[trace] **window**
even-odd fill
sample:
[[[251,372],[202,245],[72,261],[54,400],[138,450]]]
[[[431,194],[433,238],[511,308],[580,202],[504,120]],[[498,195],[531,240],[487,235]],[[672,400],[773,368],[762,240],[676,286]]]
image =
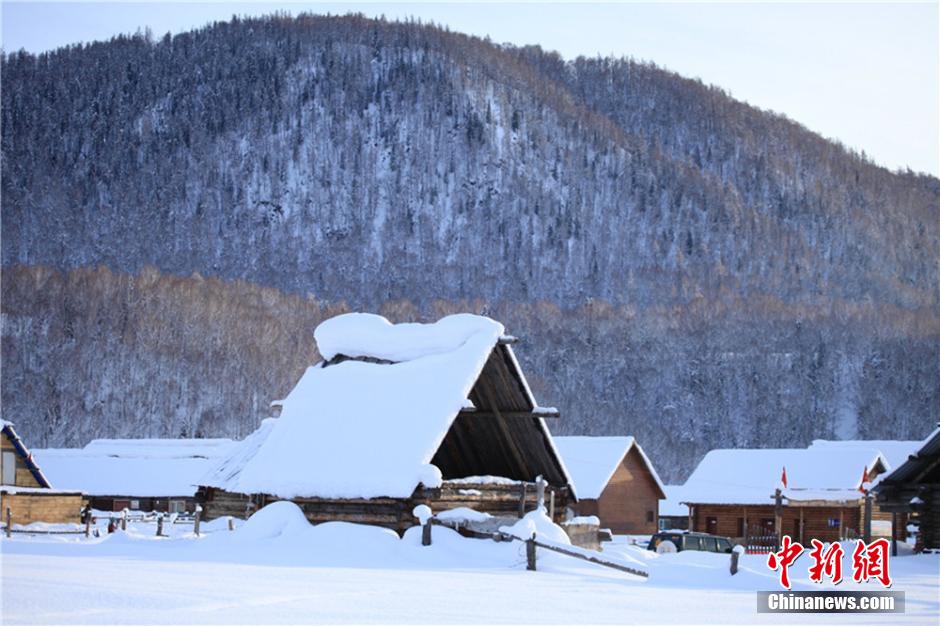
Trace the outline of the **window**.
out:
[[[651,511],[647,511],[646,518],[647,523],[653,523],[654,521],[654,516],[655,518],[654,512],[650,510]]]
[[[703,545],[703,549],[707,551],[714,552],[718,551],[718,547],[717,539],[710,537],[700,539]]]
[[[702,550],[701,538],[696,536],[684,536],[684,549],[689,550]]]
[[[737,520],[737,537],[743,537],[746,535],[746,531],[743,517],[739,517]]]
[[[130,509],[133,510],[139,510],[140,508],[140,501],[138,500],[130,500]]]
[[[2,484],[11,485],[15,485],[16,459],[15,453],[10,451],[3,451],[0,460],[0,464],[2,464]]]
[[[168,511],[171,513],[181,513],[186,512],[185,501],[181,500],[172,500],[169,502]]]

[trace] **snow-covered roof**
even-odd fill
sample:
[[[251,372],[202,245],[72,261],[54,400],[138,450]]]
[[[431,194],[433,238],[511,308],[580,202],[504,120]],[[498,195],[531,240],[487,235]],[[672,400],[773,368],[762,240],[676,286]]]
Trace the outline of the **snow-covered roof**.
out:
[[[713,450],[704,457],[682,488],[682,501],[694,503],[735,504],[770,504],[776,488],[781,487],[781,471],[786,468],[788,488],[783,490],[784,497],[790,500],[825,500],[840,501],[858,499],[862,494],[858,491],[864,470],[871,470],[878,462],[886,466],[886,460],[878,450],[859,447],[833,447],[812,449],[731,449]]]
[[[666,485],[664,490],[667,497],[659,502],[659,516],[666,516],[675,517],[688,515],[688,506],[683,503],[688,501],[685,496],[685,489],[684,485]]]
[[[193,495],[200,480],[215,461],[228,452],[235,442],[227,439],[112,439],[92,441],[83,449],[33,449],[34,458],[57,488],[82,491],[88,495],[154,497]]]
[[[888,464],[888,469],[896,469],[907,460],[910,455],[915,453],[923,443],[922,441],[890,440],[825,440],[817,439],[812,442],[808,449],[859,448],[868,450],[875,449],[882,453]]]
[[[205,438],[203,439],[96,439],[87,444],[82,450],[89,455],[111,456],[118,456],[124,458],[170,459],[175,458],[216,458],[227,452],[234,442],[227,438]]]
[[[632,436],[556,436],[553,440],[563,459],[578,497],[582,499],[598,499],[614,473],[629,452],[635,447],[645,463],[658,487],[665,493],[664,486],[650,461]]]
[[[409,497],[420,483],[430,487],[440,482],[441,472],[430,463],[459,411],[467,405],[467,399],[490,354],[504,330],[502,325],[488,318],[465,314],[446,317],[433,324],[392,324],[380,316],[354,313],[338,316],[322,323],[314,332],[320,354],[328,361],[339,355],[377,359],[385,363],[348,360],[311,366],[283,402],[282,415],[235,449],[207,478],[204,484],[240,493],[265,493],[286,497],[335,497],[340,498]]]

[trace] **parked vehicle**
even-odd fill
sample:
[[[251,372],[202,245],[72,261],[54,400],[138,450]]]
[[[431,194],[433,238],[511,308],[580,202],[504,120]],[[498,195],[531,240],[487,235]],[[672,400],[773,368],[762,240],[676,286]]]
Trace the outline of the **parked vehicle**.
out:
[[[721,553],[731,553],[733,547],[730,538],[695,532],[678,532],[673,531],[656,533],[652,536],[648,546],[649,550],[656,551],[661,542],[668,540],[675,545],[676,551],[691,550]]]

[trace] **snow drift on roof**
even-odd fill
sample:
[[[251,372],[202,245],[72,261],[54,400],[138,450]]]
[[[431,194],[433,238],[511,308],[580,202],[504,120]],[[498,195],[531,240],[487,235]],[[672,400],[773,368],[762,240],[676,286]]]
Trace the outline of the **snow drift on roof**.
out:
[[[408,497],[420,483],[440,481],[440,472],[429,464],[472,388],[503,330],[503,325],[487,318],[470,315],[449,316],[433,324],[391,324],[377,315],[347,314],[325,321],[315,331],[319,351],[326,360],[338,354],[372,357],[396,362],[390,365],[349,360],[325,367],[323,363],[310,367],[284,401],[281,416],[272,423],[268,433],[250,437],[208,477],[207,485],[242,493],[266,493],[284,497],[333,497],[337,498]]]
[[[704,457],[683,487],[685,501],[694,503],[749,504],[771,504],[774,491],[780,484],[782,469],[786,468],[789,489],[784,490],[784,497],[795,500],[815,499],[844,500],[847,493],[856,499],[862,495],[858,491],[864,469],[870,469],[880,460],[882,464],[887,464],[880,452],[874,449],[833,447],[825,449],[735,449],[713,450]]]
[[[222,438],[210,438],[206,439],[96,439],[87,444],[83,449],[85,453],[93,455],[110,456],[117,456],[125,458],[149,458],[153,459],[162,458],[170,459],[175,458],[192,458],[196,457],[211,458],[219,457],[226,453],[234,442],[230,439]]]
[[[654,468],[633,437],[626,436],[622,437],[572,436],[563,437],[557,436],[553,438],[571,478],[572,484],[579,498],[588,499],[598,499],[619,465],[634,446],[643,459],[660,489],[664,488]]]
[[[320,355],[327,361],[340,354],[351,357],[369,357],[396,362],[408,361],[433,355],[453,352],[474,336],[481,333],[488,337],[496,332],[494,342],[502,333],[502,325],[486,317],[467,314],[450,315],[432,324],[409,323],[392,324],[382,316],[365,313],[351,313],[334,317],[323,322],[316,328],[314,335]]]

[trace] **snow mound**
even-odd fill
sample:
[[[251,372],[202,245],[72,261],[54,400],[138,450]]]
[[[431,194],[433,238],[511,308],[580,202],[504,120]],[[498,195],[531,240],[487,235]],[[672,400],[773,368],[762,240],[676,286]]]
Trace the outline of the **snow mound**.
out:
[[[546,539],[556,543],[571,545],[570,540],[566,532],[559,526],[553,523],[542,507],[528,513],[511,526],[500,527],[500,531],[523,540],[530,539],[534,532],[538,538]]]
[[[565,521],[563,525],[593,525],[600,526],[600,521],[598,517],[591,515],[593,516],[577,516]]]
[[[311,526],[300,507],[292,502],[286,501],[279,501],[267,505],[252,515],[236,533],[240,539],[256,540],[263,539],[273,539],[281,537],[294,537],[311,530]]]
[[[470,522],[484,522],[493,516],[484,512],[480,512],[468,507],[459,507],[438,513],[436,518],[443,521]]]

